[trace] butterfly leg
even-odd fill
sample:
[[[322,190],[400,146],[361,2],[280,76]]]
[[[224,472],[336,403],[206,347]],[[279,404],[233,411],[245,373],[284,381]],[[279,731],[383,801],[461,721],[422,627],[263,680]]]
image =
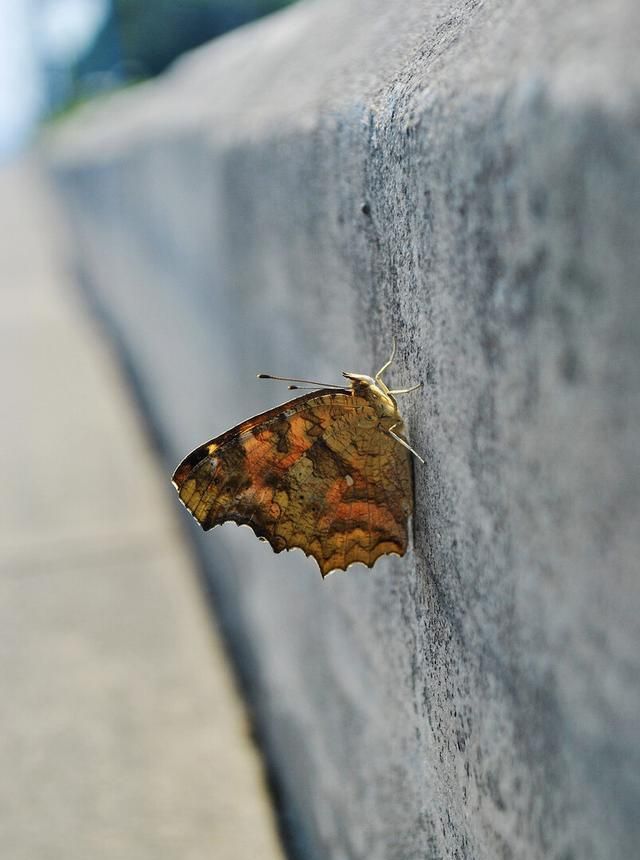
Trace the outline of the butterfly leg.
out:
[[[394,424],[386,431],[392,438],[398,442],[409,451],[424,465],[425,461],[402,437],[393,432],[393,431],[397,424]]]
[[[407,388],[401,389],[397,389],[389,390],[389,394],[393,395],[404,394],[412,392],[418,389],[423,387],[423,383],[421,382]]]
[[[375,380],[378,382],[383,373],[385,372],[392,363],[394,359],[396,351],[396,341],[394,336],[392,343],[392,350],[390,358],[388,360],[375,375]]]

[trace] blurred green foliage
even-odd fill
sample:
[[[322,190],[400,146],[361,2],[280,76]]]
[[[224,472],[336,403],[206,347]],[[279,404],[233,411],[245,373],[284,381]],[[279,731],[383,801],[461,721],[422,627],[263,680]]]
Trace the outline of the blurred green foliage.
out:
[[[112,0],[112,14],[91,49],[78,66],[77,77],[82,78],[84,74],[105,71],[105,60],[111,56],[111,73],[115,72],[113,60],[116,56],[118,77],[122,80],[139,79],[159,74],[179,55],[231,29],[289,4],[293,0]]]

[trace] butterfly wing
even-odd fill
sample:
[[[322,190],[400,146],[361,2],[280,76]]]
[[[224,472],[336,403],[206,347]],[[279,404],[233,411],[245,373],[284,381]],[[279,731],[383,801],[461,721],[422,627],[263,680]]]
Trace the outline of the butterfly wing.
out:
[[[377,558],[386,553],[404,554],[407,546],[408,519],[413,508],[412,469],[410,453],[384,431],[370,403],[365,398],[346,391],[321,390],[296,399],[245,422],[195,450],[178,467],[172,479],[184,504],[206,531],[227,520],[250,526],[258,537],[268,540],[275,552],[297,547],[316,559],[323,576],[332,570],[345,569],[355,561],[371,567]]]

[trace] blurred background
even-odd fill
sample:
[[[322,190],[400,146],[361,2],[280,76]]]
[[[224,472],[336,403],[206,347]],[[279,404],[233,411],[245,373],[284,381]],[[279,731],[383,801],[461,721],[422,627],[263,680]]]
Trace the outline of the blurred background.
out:
[[[141,81],[161,73],[180,54],[245,23],[290,4],[291,0],[134,0],[0,0],[0,158],[13,154],[31,140],[40,121],[60,116],[77,104],[107,91]]]
[[[277,822],[253,730],[199,585],[198,568],[184,535],[166,471],[160,467],[116,353],[78,293],[68,251],[68,237],[39,156],[38,136],[42,127],[61,120],[78,105],[162,73],[182,52],[287,4],[281,0],[0,0],[0,383],[3,398],[0,457],[4,491],[0,500],[0,669],[4,691],[0,720],[0,857],[21,860],[108,858],[273,858],[282,856]]]

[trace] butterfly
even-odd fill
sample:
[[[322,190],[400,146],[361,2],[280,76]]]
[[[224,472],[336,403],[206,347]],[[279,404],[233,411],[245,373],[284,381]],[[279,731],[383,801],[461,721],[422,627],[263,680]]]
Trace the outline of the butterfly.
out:
[[[416,390],[421,384],[403,389],[389,389],[381,378],[395,357],[395,342],[391,356],[374,377],[344,371],[345,385],[330,385],[263,374],[257,377],[292,382],[291,390],[313,385],[312,391],[245,421],[195,449],[178,465],[172,479],[181,501],[205,531],[227,521],[248,526],[277,553],[297,547],[316,560],[323,577],[335,570],[346,570],[349,565],[359,561],[370,568],[382,554],[405,555],[408,542],[408,521],[413,509],[412,455],[425,462],[408,444],[395,396]]]

